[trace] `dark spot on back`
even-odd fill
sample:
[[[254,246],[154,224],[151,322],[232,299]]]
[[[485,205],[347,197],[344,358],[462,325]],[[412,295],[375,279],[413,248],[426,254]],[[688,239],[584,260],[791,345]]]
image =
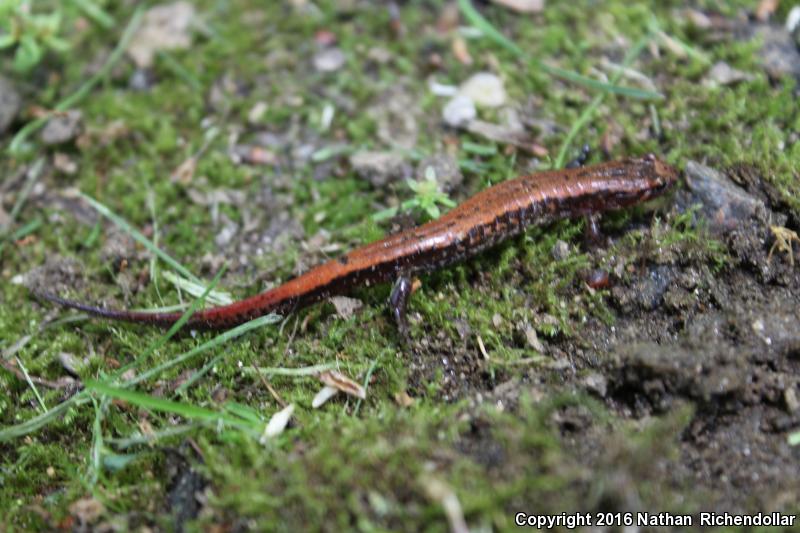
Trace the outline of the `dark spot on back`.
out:
[[[343,265],[347,265],[349,262],[349,258],[345,255],[346,256],[342,256],[337,260]]]

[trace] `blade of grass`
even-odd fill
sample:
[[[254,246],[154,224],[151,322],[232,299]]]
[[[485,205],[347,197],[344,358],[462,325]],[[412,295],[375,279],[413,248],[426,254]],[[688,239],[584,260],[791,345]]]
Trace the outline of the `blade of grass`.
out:
[[[231,329],[192,349],[125,382],[124,386],[128,387],[134,385],[150,378],[199,354],[214,348],[228,341],[238,337],[254,329],[280,321],[280,316],[274,314],[270,314],[255,319]]]
[[[575,72],[548,65],[539,61],[534,60],[537,67],[545,71],[554,76],[580,84],[586,87],[635,99],[646,100],[657,100],[665,98],[661,93],[649,90],[623,86],[586,77]]]
[[[90,474],[89,483],[92,487],[97,483],[101,470],[104,446],[102,432],[102,421],[104,417],[105,407],[108,403],[108,397],[102,397],[99,406],[97,399],[92,396],[91,400],[95,411],[95,415],[92,426],[92,431],[93,437],[92,442],[92,446],[90,454],[91,459],[90,466]]]
[[[314,376],[322,372],[336,368],[334,362],[298,368],[270,367],[244,367],[241,372],[248,374],[260,374],[268,376],[274,375],[295,377],[302,376]]]
[[[193,74],[182,65],[170,54],[162,50],[158,52],[158,58],[163,62],[165,67],[173,72],[177,77],[181,79],[193,90],[197,92],[202,91],[202,84]]]
[[[91,380],[86,383],[87,390],[94,391],[124,401],[142,408],[178,415],[190,420],[194,420],[211,424],[217,424],[222,423],[232,427],[250,432],[260,432],[262,424],[255,424],[247,420],[236,417],[224,412],[220,412],[204,408],[191,404],[169,400],[121,388],[111,386],[104,382]]]
[[[159,349],[183,327],[189,319],[203,304],[208,294],[219,281],[226,269],[225,264],[219,271],[206,288],[206,290],[193,302],[176,323],[171,326],[167,332],[155,341],[140,355],[132,362],[118,369],[112,376],[114,380],[130,369],[134,368],[144,363],[150,356],[154,352]]]
[[[174,391],[177,396],[182,396],[186,391],[190,387],[216,366],[217,363],[225,357],[225,351],[215,356],[200,369],[193,374]]]
[[[712,62],[706,54],[675,37],[664,32],[659,25],[658,20],[655,16],[651,16],[648,22],[648,28],[651,33],[653,33],[654,37],[667,44],[667,45],[676,46],[686,55],[706,65]]]
[[[0,229],[0,255],[3,251],[12,227],[17,217],[21,211],[34,186],[41,174],[44,167],[44,158],[38,158],[31,166],[28,170],[25,183],[9,215],[8,224]]]
[[[42,219],[37,217],[23,225],[12,233],[9,240],[17,241],[36,231],[43,224]]]
[[[116,214],[103,204],[88,195],[81,193],[80,196],[102,215],[110,220],[121,229],[127,233],[135,240],[164,261],[171,267],[186,278],[200,285],[204,284],[199,278],[194,275],[185,267],[179,263],[173,258],[154,245],[151,240],[146,237],[133,227],[126,221]]]
[[[177,288],[186,292],[195,297],[204,292],[206,288],[204,284],[199,284],[168,271],[163,273],[163,277]],[[232,303],[233,299],[229,293],[224,291],[212,291],[207,294],[206,300],[210,303],[216,305],[226,305]]]
[[[592,117],[595,111],[605,99],[608,93],[598,93],[594,98],[578,119],[573,124],[565,139],[555,160],[554,164],[554,168],[561,168],[564,164],[569,149],[574,139],[578,133]],[[639,41],[634,46],[626,55],[622,64],[623,68],[629,66],[648,44],[652,38],[652,34],[648,34]],[[616,81],[622,74],[622,69],[613,75],[611,79],[612,82]]]
[[[176,394],[181,395],[206,374],[221,360],[229,353],[224,351],[213,358],[205,365],[176,389]],[[280,321],[282,317],[275,314],[271,314],[266,316],[273,319],[264,323],[268,324],[272,324]]]
[[[88,399],[88,393],[85,389],[44,413],[24,422],[0,430],[0,442],[12,440],[26,435],[36,431],[55,420],[71,407],[85,403]],[[186,322],[191,316],[203,303],[206,293],[196,299],[181,318],[172,326],[168,332],[148,347],[143,354],[131,363],[120,368],[112,375],[112,379],[118,379],[124,372],[141,364],[154,352],[170,339]],[[213,289],[225,270],[224,266],[208,286],[207,291]],[[47,328],[66,321],[57,321],[44,326]],[[32,336],[27,336],[28,341]],[[4,356],[12,356],[4,353]],[[25,344],[17,342],[22,346]]]
[[[533,66],[549,74],[584,86],[593,89],[638,99],[660,99],[664,96],[655,91],[619,86],[613,82],[607,83],[584,76],[576,72],[548,65],[535,58],[527,58]],[[458,0],[459,8],[469,22],[497,44],[519,57],[525,58],[525,54],[522,49],[493,26],[475,9],[470,0]]]
[[[153,432],[152,434],[135,434],[131,437],[117,438],[109,438],[105,441],[114,446],[121,451],[131,447],[139,445],[152,443],[160,439],[181,435],[195,429],[196,426],[192,424],[185,425],[173,426],[163,430]]]
[[[56,419],[63,412],[71,406],[86,402],[87,397],[85,389],[74,396],[42,414],[25,422],[0,430],[0,442],[17,438],[28,434],[37,430]],[[186,322],[191,316],[202,304],[205,298],[205,293],[195,300],[180,319],[170,328],[168,332],[152,344],[138,357],[131,363],[120,368],[111,376],[115,379],[120,377],[124,372],[141,364],[154,352],[166,343]],[[207,291],[211,290],[220,279],[225,270],[224,265],[208,286]],[[28,335],[24,343],[19,342],[13,347],[15,352],[27,343],[33,336]],[[66,322],[66,319],[47,324],[46,328]],[[8,357],[12,356],[4,353],[3,355]]]
[[[94,2],[90,0],[71,0],[72,3],[97,24],[106,30],[111,30],[116,23],[113,17]]]
[[[226,412],[243,419],[248,420],[256,424],[265,422],[258,411],[247,405],[231,401],[223,403],[222,407]]]
[[[117,45],[101,68],[74,92],[56,105],[53,111],[58,112],[67,110],[86,97],[93,88],[107,76],[109,72],[113,69],[122,57],[141,22],[145,7],[144,5],[140,5],[133,14]],[[8,151],[12,154],[19,154],[27,138],[37,131],[49,120],[49,116],[43,116],[27,124],[17,133],[8,146]]]
[[[382,354],[374,359],[365,376],[364,381],[363,387],[365,394],[369,386],[369,382],[374,371],[376,369],[382,358]],[[354,411],[354,417],[358,414],[363,401],[360,397],[357,401]]]
[[[43,413],[46,413],[48,409],[39,393],[38,389],[32,381],[28,373],[26,368],[22,362],[19,357],[15,357],[17,364],[21,370],[29,386],[33,391],[36,398],[40,406]]]
[[[474,7],[470,0],[458,0],[459,7],[462,13],[472,26],[476,27],[485,35],[507,50],[518,56],[524,56],[523,50],[512,41],[506,37],[486,20]]]
[[[44,413],[19,424],[7,427],[0,430],[0,442],[6,442],[26,435],[36,431],[59,417],[72,407],[79,405],[88,401],[88,397],[85,391],[81,391],[80,393],[50,409]]]

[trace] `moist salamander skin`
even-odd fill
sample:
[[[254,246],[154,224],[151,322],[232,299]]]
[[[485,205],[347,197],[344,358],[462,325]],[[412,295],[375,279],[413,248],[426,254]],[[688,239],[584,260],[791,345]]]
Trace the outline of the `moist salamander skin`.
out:
[[[285,314],[331,296],[346,293],[355,287],[397,281],[390,301],[399,324],[403,330],[403,312],[410,290],[409,276],[434,270],[459,262],[522,232],[529,226],[549,223],[557,219],[590,215],[626,207],[652,198],[662,193],[679,179],[677,170],[650,154],[639,158],[629,158],[590,166],[534,173],[501,183],[477,193],[438,219],[355,249],[340,258],[326,262],[275,288],[233,303],[196,312],[186,323],[188,327],[206,329],[226,329],[269,313]],[[48,293],[36,293],[47,300],[103,318],[168,327],[180,319],[182,313],[153,313],[102,308],[64,299]]]

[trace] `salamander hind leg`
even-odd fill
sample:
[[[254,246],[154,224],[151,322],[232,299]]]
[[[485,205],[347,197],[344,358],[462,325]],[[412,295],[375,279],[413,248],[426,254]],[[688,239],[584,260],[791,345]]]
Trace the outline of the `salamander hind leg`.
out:
[[[584,241],[586,248],[591,249],[605,244],[605,240],[600,227],[600,216],[597,214],[590,214],[585,217],[586,223],[584,233]]]
[[[389,304],[400,333],[406,341],[408,337],[408,326],[405,315],[406,308],[412,289],[412,279],[402,274],[396,281],[393,287],[389,300]]]

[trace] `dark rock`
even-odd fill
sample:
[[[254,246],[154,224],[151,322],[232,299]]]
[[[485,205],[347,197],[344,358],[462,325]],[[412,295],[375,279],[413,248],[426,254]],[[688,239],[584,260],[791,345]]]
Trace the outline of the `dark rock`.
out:
[[[432,155],[421,160],[416,169],[416,179],[421,180],[426,178],[426,174],[428,167],[432,168],[435,173],[436,179],[442,191],[447,192],[451,191],[459,186],[463,180],[463,176],[461,172],[457,161],[454,157],[447,154],[442,153]]]
[[[70,110],[63,113],[57,114],[50,119],[41,131],[40,138],[45,145],[55,145],[67,143],[75,138],[80,133],[82,124],[82,112],[79,110]]]
[[[771,25],[761,25],[755,32],[755,36],[762,41],[761,56],[764,68],[769,75],[776,78],[785,75],[793,76],[796,80],[800,80],[800,53],[790,33],[784,27]]]
[[[726,176],[718,171],[693,161],[688,161],[685,171],[687,186],[694,196],[702,205],[702,213],[708,220],[708,229],[715,234],[725,233],[736,228],[753,217],[759,220],[767,221],[767,209],[762,201],[752,196],[736,185]]]
[[[368,180],[374,187],[382,187],[388,183],[409,177],[411,173],[411,168],[406,162],[402,155],[392,152],[382,152],[364,151],[353,154],[350,158],[350,162],[357,174],[364,179]]]

